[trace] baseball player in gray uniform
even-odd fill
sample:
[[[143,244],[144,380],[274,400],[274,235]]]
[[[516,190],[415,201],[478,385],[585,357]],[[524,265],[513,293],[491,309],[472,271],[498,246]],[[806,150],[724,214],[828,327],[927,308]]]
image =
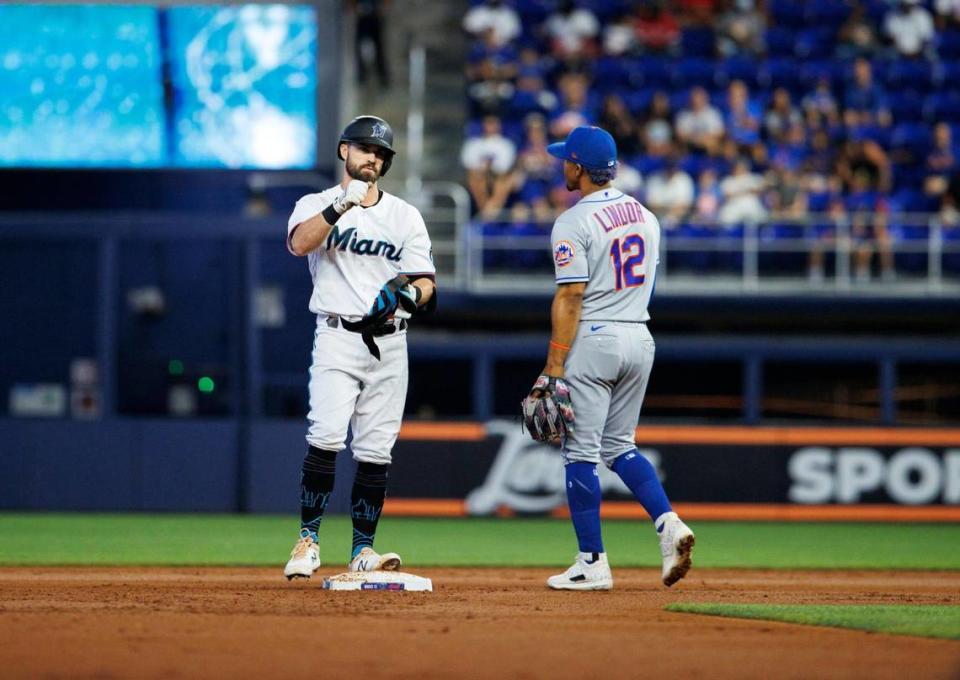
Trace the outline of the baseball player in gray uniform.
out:
[[[313,287],[309,307],[317,316],[309,384],[308,447],[303,463],[300,488],[301,530],[284,572],[288,579],[310,576],[320,565],[318,530],[334,484],[336,455],[345,448],[348,426],[353,435],[351,451],[358,464],[351,495],[353,538],[349,571],[397,570],[402,563],[397,553],[378,554],[372,547],[385,496],[392,449],[400,429],[408,382],[406,331],[409,316],[432,309],[437,302],[430,240],[421,214],[415,207],[379,189],[376,181],[388,171],[393,159],[393,133],[387,122],[374,116],[360,116],[347,124],[338,143],[338,157],[345,162],[341,183],[321,192],[301,197],[288,221],[288,249],[296,256],[307,256]]]
[[[612,186],[617,166],[616,146],[611,134],[597,127],[582,126],[573,130],[565,141],[548,146],[549,153],[564,160],[563,169],[567,190],[581,192],[582,200],[557,218],[551,234],[557,288],[552,307],[552,332],[546,365],[534,388],[534,393],[568,392],[576,416],[562,440],[568,503],[579,546],[579,553],[570,569],[547,580],[549,588],[569,590],[606,590],[613,587],[612,575],[602,541],[599,511],[601,494],[596,464],[602,462],[617,473],[649,514],[658,534],[663,559],[662,580],[667,587],[684,577],[690,567],[694,535],[673,511],[653,467],[635,448],[635,430],[654,358],[655,343],[646,325],[659,255],[660,229],[658,220],[645,206]]]

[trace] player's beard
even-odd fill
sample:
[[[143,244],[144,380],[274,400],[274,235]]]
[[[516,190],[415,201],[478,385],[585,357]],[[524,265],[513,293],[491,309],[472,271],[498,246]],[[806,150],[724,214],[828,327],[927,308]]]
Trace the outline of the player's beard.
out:
[[[366,182],[376,182],[379,178],[379,172],[375,164],[365,163],[352,163],[348,155],[345,167],[348,175],[353,179],[360,180]]]

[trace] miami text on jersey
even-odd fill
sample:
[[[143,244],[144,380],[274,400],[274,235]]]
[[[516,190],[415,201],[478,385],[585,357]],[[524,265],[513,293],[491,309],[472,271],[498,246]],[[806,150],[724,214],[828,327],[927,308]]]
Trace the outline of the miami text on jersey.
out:
[[[350,227],[342,232],[334,224],[326,242],[326,250],[333,248],[343,252],[348,251],[360,255],[381,256],[391,261],[398,262],[400,261],[403,248],[398,248],[390,242],[382,240],[375,242],[371,239],[358,239],[356,227]]]
[[[606,232],[630,224],[640,223],[644,221],[641,205],[636,202],[629,202],[627,203],[618,203],[605,207],[600,211],[594,212],[593,216],[604,230]]]

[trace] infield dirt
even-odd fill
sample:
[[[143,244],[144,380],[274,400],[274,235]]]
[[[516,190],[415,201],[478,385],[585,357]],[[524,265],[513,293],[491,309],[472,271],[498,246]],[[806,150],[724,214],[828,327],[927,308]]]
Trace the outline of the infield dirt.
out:
[[[129,568],[0,568],[0,675],[4,677],[94,677],[369,678],[777,678],[960,678],[960,642],[673,613],[661,609],[670,602],[723,602],[960,605],[960,572],[697,570],[671,590],[660,586],[657,570],[614,569],[615,590],[604,593],[551,592],[543,584],[551,569],[410,569],[434,580],[435,593],[323,591],[320,578],[288,583],[277,569]],[[318,574],[337,572],[324,566]]]

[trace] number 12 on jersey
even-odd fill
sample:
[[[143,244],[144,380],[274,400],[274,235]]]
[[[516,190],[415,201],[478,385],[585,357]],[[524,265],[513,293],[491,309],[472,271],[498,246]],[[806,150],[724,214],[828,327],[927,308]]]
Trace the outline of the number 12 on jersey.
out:
[[[611,244],[610,255],[615,273],[615,288],[618,292],[623,289],[642,285],[645,280],[645,274],[637,271],[643,264],[645,257],[645,244],[643,238],[638,234],[632,234],[621,238],[614,239]]]

